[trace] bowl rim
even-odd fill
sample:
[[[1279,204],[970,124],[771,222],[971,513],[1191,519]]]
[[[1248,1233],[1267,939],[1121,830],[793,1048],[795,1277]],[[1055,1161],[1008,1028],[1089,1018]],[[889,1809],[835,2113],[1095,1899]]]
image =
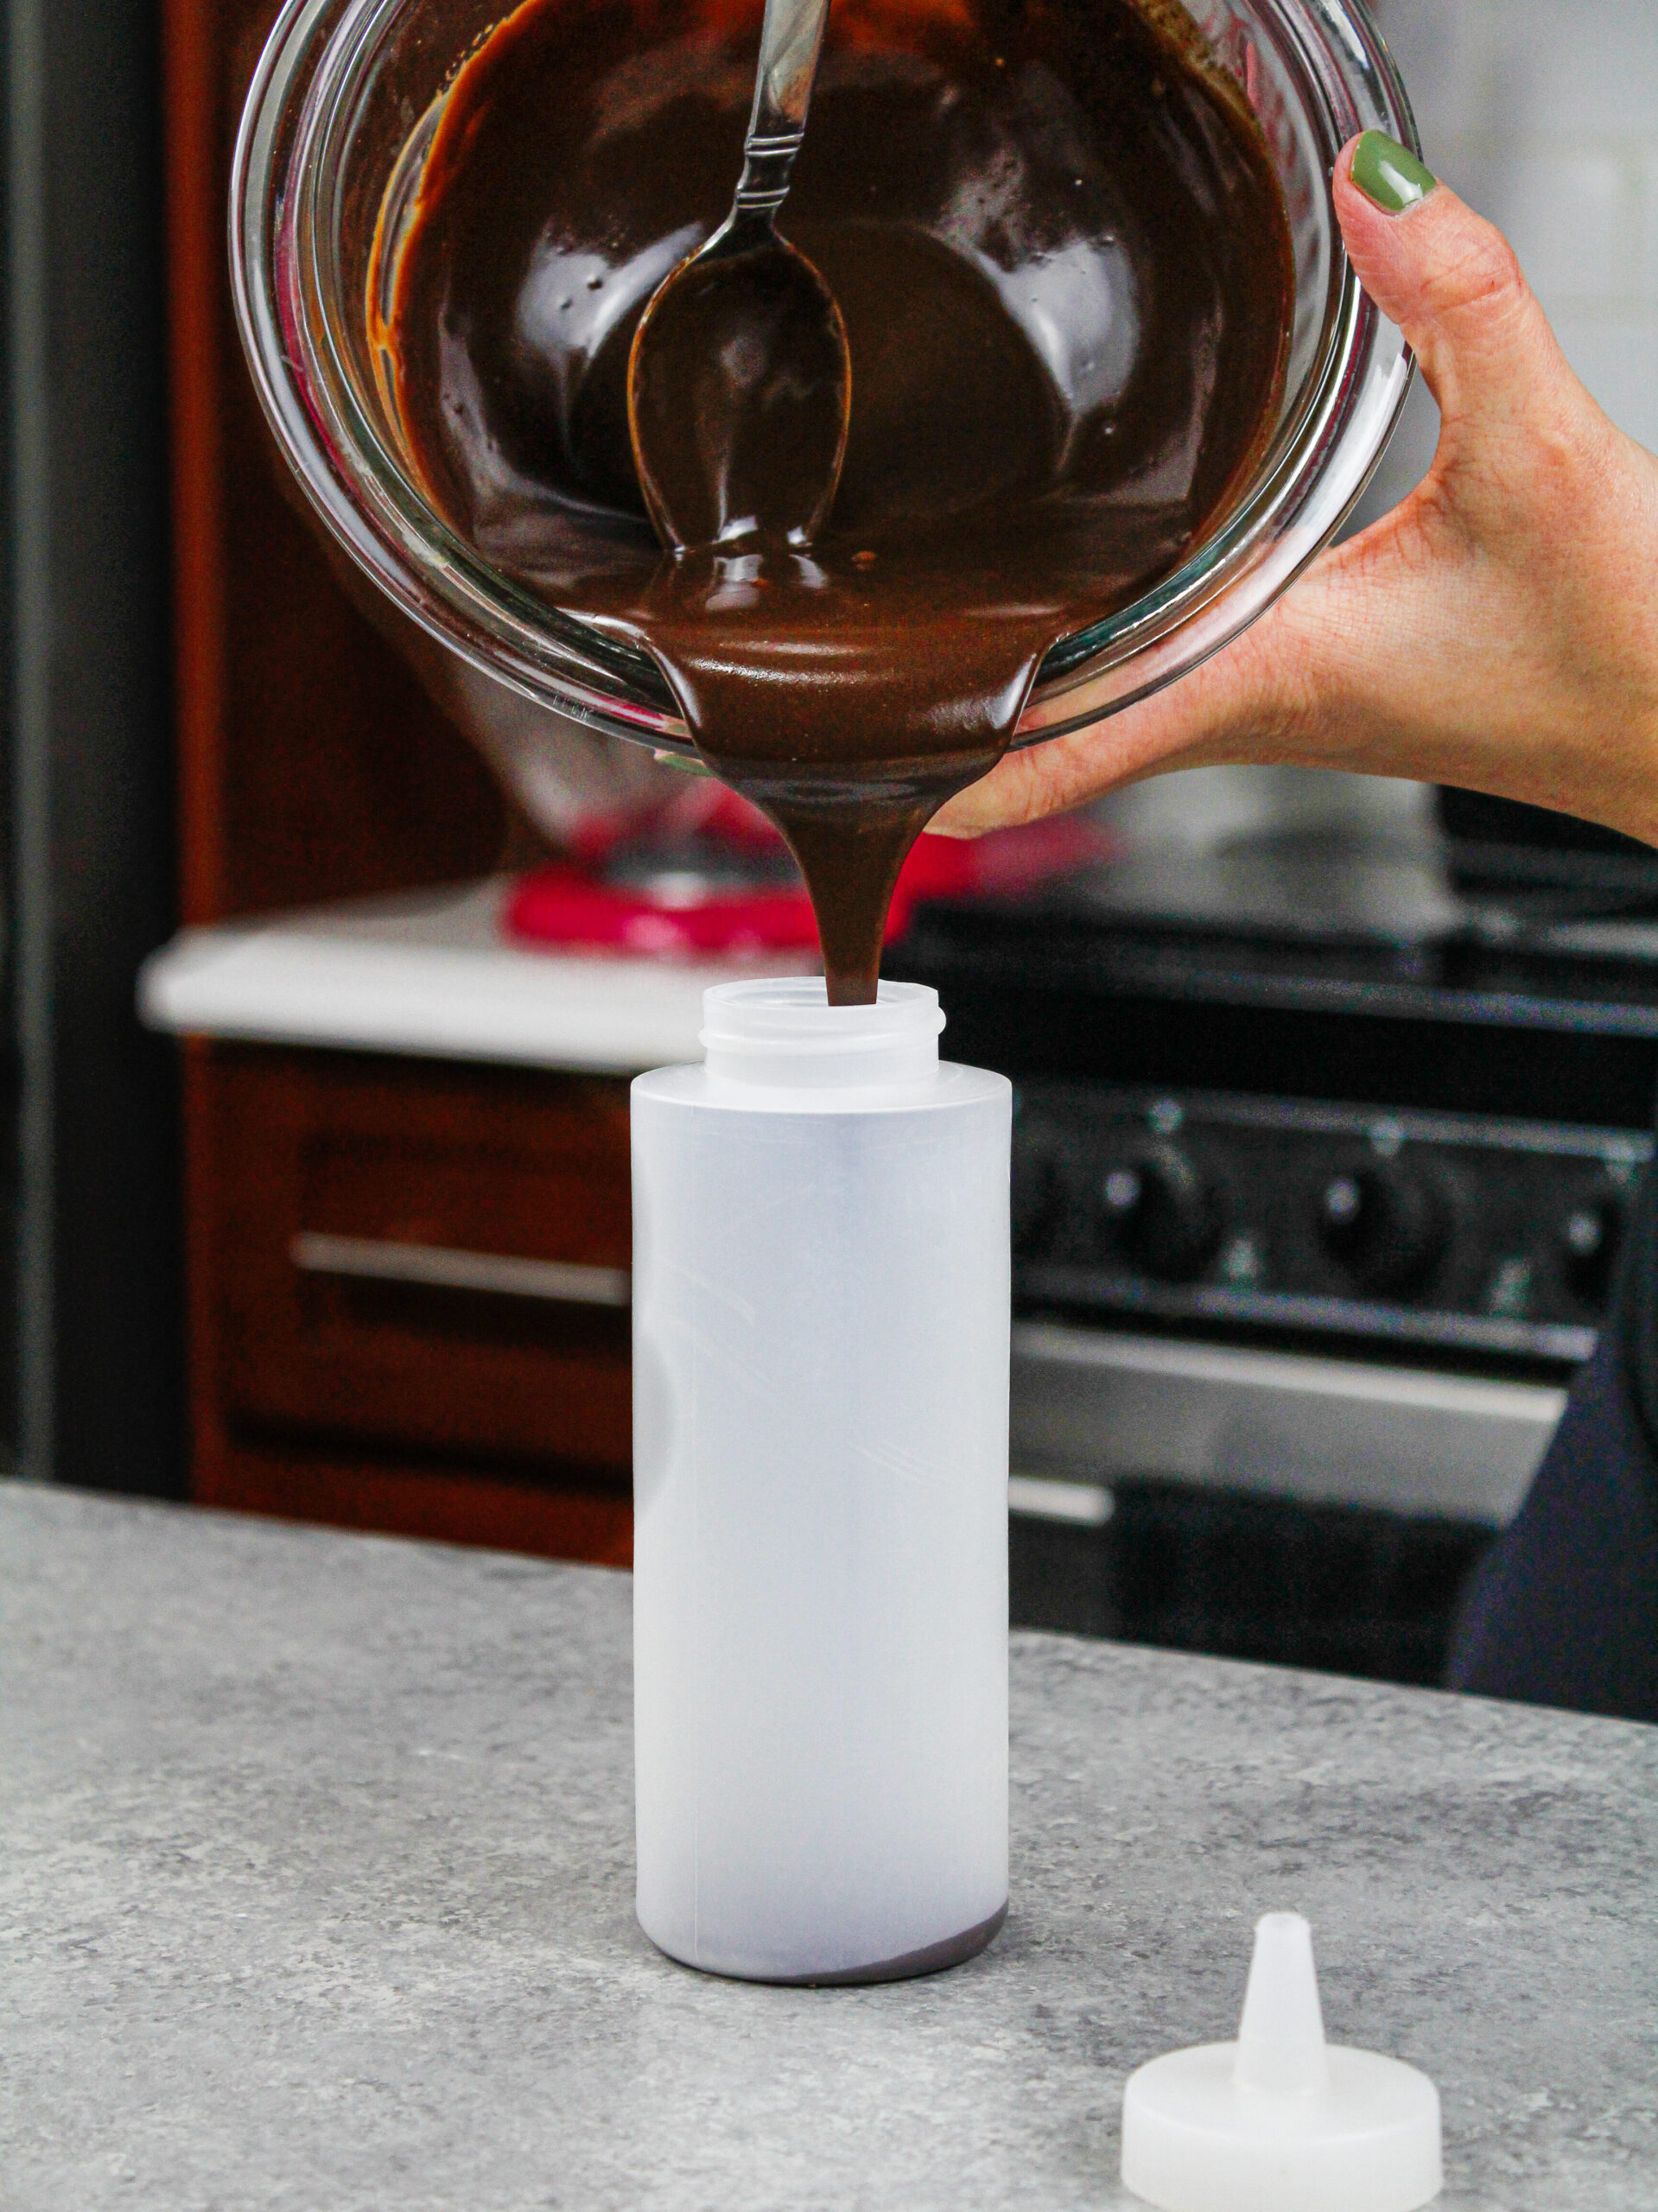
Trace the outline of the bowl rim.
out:
[[[372,35],[381,39],[411,0],[285,0],[256,64],[236,135],[228,213],[232,299],[238,333],[263,411],[290,469],[333,541],[427,634],[471,666],[543,709],[672,755],[696,752],[657,667],[641,649],[549,606],[488,568],[433,509],[364,415],[327,316],[302,312],[319,280],[315,258],[323,164],[315,159],[317,128],[331,118],[327,101]],[[1170,683],[1242,632],[1330,542],[1373,476],[1404,404],[1414,365],[1401,340],[1363,291],[1333,222],[1324,327],[1312,370],[1243,497],[1180,565],[1128,607],[1058,641],[1044,659],[1013,744],[1032,744],[1095,722]],[[1363,0],[1233,0],[1267,29],[1326,105],[1305,108],[1319,134],[1342,94],[1354,128],[1381,127],[1416,152],[1420,142],[1402,79]],[[1368,413],[1363,445],[1355,452],[1346,436],[1361,411]],[[1324,482],[1339,454],[1347,467],[1333,486]]]

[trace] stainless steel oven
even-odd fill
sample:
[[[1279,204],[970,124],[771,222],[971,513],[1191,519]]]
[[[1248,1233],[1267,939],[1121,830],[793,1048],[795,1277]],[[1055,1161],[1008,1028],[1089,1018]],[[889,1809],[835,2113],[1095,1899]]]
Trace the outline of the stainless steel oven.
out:
[[[1658,944],[1646,924],[1525,917],[1441,890],[1426,918],[1368,889],[1359,917],[1328,893],[1376,859],[1301,844],[1250,856],[1273,898],[1147,896],[1131,868],[1086,875],[1020,902],[924,909],[901,950],[902,971],[941,988],[952,1057],[1001,1067],[1014,1079],[1013,1611],[1023,1621],[1419,1681],[1437,1680],[1458,1593],[1480,1552],[1521,1501],[1607,1306],[1630,1196],[1648,1161],[1658,1058]]]

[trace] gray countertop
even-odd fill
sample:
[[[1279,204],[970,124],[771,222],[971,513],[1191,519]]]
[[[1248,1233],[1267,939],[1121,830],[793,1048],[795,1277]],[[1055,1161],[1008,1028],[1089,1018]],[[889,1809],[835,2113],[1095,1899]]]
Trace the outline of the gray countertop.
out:
[[[992,1951],[950,1975],[867,1991],[779,1991],[702,1979],[655,1954],[632,1920],[628,1581],[623,1575],[0,1485],[0,2199],[15,2212],[238,2212],[238,2207],[609,2212],[609,2208],[1042,2208],[1115,2207],[1121,2082],[1142,2058],[1234,2032],[1255,1915],[1293,1906],[1313,1919],[1330,2034],[1408,2057],[1439,2082],[1446,2127],[1447,2208],[1559,2212],[1658,2207],[1658,1730],[1032,1635],[1013,1643],[1012,1915]]]

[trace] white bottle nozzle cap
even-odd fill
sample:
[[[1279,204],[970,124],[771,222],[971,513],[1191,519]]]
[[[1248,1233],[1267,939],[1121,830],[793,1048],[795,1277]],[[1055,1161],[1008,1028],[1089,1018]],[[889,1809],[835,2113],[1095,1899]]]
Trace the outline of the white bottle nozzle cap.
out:
[[[1310,1928],[1300,1916],[1277,1912],[1260,1921],[1238,2041],[1172,2053],[1137,2069],[1124,2090],[1121,2172],[1124,2186],[1164,2212],[1413,2212],[1439,2193],[1442,2185],[1439,2100],[1428,2077],[1394,2059],[1324,2044]]]
[[[1297,1914],[1274,1913],[1259,1920],[1236,2049],[1233,2078],[1241,2087],[1282,2095],[1315,2094],[1328,2088],[1329,2071],[1309,1923]]]

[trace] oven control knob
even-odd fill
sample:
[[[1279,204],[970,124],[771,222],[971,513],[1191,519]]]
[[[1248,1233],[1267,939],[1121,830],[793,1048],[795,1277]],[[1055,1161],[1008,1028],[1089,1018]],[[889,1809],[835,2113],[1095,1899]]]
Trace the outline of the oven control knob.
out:
[[[1623,1236],[1626,1209],[1623,1200],[1610,1192],[1591,1193],[1572,1206],[1562,1220],[1560,1228],[1560,1248],[1565,1274],[1574,1294],[1586,1303],[1601,1304],[1608,1295]]]
[[[1338,1170],[1324,1183],[1318,1198],[1318,1230],[1324,1247],[1364,1294],[1377,1295],[1401,1294],[1419,1285],[1443,1254],[1449,1230],[1449,1213],[1443,1192],[1431,1177],[1398,1166],[1367,1165]]]
[[[1173,1146],[1163,1146],[1111,1166],[1098,1185],[1097,1196],[1111,1247],[1146,1273],[1166,1281],[1189,1281],[1202,1273],[1221,1240],[1222,1213],[1217,1185],[1185,1152]]]

